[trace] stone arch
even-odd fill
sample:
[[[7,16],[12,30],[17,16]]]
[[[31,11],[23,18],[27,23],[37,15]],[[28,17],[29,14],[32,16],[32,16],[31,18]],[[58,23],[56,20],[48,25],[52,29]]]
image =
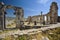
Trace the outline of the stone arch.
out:
[[[0,9],[1,11],[0,14],[3,14],[1,15],[2,17],[1,18],[2,20],[0,20],[0,21],[2,21],[0,25],[2,26],[2,29],[5,29],[6,27],[5,27],[5,14],[6,14],[6,11],[5,11],[6,9],[12,9],[15,10],[15,13],[14,14],[16,15],[16,28],[19,28],[21,25],[23,25],[22,22],[23,21],[23,16],[25,16],[23,15],[23,9],[20,7],[11,6],[11,5],[3,5],[3,7]],[[2,25],[1,24],[2,24]]]

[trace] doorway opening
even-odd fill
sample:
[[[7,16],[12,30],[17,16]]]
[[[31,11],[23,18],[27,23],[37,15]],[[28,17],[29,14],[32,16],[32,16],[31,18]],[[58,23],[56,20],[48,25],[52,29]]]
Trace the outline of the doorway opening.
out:
[[[16,28],[16,15],[14,15],[15,11],[14,9],[6,9],[6,13],[7,13],[5,16],[6,20],[5,18],[5,24],[6,28]]]

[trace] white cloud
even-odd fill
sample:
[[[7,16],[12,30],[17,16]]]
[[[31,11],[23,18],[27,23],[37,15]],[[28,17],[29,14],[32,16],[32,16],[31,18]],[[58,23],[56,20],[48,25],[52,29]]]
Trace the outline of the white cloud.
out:
[[[37,3],[45,4],[50,0],[37,0]]]

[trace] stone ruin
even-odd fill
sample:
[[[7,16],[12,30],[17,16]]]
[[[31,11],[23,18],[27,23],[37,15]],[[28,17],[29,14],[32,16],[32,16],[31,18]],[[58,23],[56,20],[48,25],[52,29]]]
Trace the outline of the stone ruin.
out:
[[[41,11],[41,15],[30,16],[32,17],[30,19],[32,20],[29,20],[29,16],[27,20],[29,22],[34,22],[35,20],[37,24],[39,22],[41,24],[54,24],[58,23],[58,6],[56,2],[52,2],[48,13],[46,14],[42,14],[42,13]]]
[[[0,4],[0,30],[6,29],[5,19],[6,17],[6,13],[7,15],[6,9],[13,9],[15,11],[14,15],[16,15],[16,28],[20,28],[21,25],[22,27],[23,23],[24,13],[23,15],[24,11],[23,8],[14,6],[8,5],[4,5],[4,3],[2,1]]]

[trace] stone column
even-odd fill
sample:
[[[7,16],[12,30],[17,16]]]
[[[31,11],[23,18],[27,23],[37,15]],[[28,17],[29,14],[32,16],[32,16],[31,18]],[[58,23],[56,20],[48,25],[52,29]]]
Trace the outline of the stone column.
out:
[[[0,30],[4,29],[3,28],[3,15],[1,11],[0,12]]]
[[[50,15],[51,19],[51,22],[52,24],[57,23],[58,13],[58,6],[56,2],[52,2],[51,6],[50,7],[50,11],[51,17]]]
[[[41,15],[40,19],[41,25],[43,22],[43,16],[41,11]]]
[[[23,26],[23,11],[24,10],[20,9],[17,8],[15,13],[16,15],[16,28],[19,28]]]
[[[46,15],[47,17],[47,25],[48,23],[48,15]]]
[[[20,27],[19,23],[20,25],[20,19],[19,21],[20,18],[18,16],[18,11],[16,9],[15,13],[16,17],[16,28],[19,28]]]
[[[2,16],[1,14],[2,18],[1,16],[1,23],[2,21],[1,25],[3,30],[6,29],[5,22],[5,12],[6,6],[3,6],[1,10],[0,9]]]

